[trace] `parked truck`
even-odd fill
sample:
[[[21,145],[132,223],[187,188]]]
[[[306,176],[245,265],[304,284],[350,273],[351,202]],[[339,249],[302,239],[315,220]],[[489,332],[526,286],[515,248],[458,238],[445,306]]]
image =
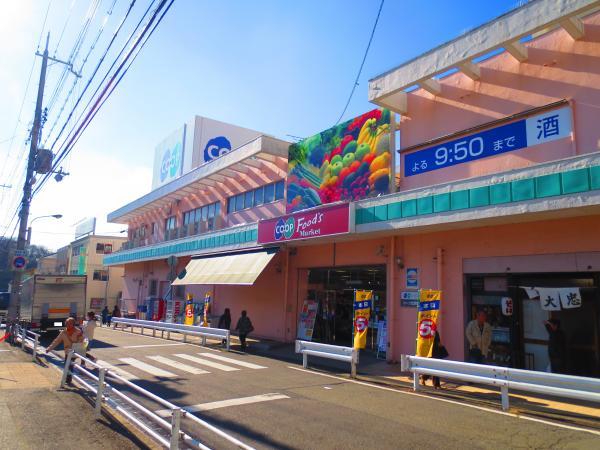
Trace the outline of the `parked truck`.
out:
[[[10,292],[0,292],[0,325],[6,324],[7,318],[10,299]]]
[[[86,305],[86,285],[87,277],[83,275],[34,275],[23,281],[20,308],[20,320],[23,325],[35,331],[46,332],[54,332],[64,327],[67,317],[75,317],[79,323],[84,317]]]

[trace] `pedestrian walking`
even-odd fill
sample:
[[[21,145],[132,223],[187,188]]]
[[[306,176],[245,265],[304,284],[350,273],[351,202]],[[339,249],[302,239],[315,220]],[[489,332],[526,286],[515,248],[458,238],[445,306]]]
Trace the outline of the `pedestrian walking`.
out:
[[[83,345],[84,337],[82,331],[75,326],[75,318],[69,317],[65,323],[66,327],[46,349],[46,353],[49,353],[61,343],[63,344],[65,356],[64,354],[65,362],[69,352],[71,349],[80,354],[84,353]],[[66,378],[66,383],[71,384],[72,380],[72,373],[69,371]]]
[[[444,359],[450,355],[445,347],[441,342],[440,334],[436,330],[432,347],[432,353],[431,357],[435,359]],[[436,390],[441,388],[440,380],[438,376],[433,376],[432,379],[433,386]],[[426,385],[426,381],[431,377],[428,375],[422,375],[421,380],[422,384]]]
[[[225,308],[224,312],[220,317],[218,323],[218,327],[216,328],[230,330],[231,324],[231,317],[230,310],[229,308]],[[226,341],[224,338],[222,341],[222,345],[226,345]]]
[[[487,313],[483,310],[477,311],[476,319],[470,321],[466,328],[465,334],[469,344],[469,362],[479,364],[485,363],[491,343],[492,337],[492,330],[491,326],[487,321]]]
[[[544,322],[544,324],[549,335],[548,348],[548,353],[550,361],[550,373],[566,374],[566,340],[565,335],[560,326],[560,320],[552,318]]]
[[[102,321],[102,325],[108,325],[108,321],[109,311],[107,306],[106,307],[106,304],[101,312]]]
[[[254,328],[250,319],[247,315],[247,313],[244,309],[241,313],[241,316],[238,321],[235,330],[239,332],[239,337],[241,345],[241,350],[245,351],[247,347],[246,342],[246,338],[248,334],[252,332]]]
[[[87,350],[89,350],[91,342],[94,338],[94,333],[97,325],[96,320],[95,314],[92,310],[87,313],[87,320],[83,327],[84,341],[86,345]]]
[[[113,318],[117,318],[121,317],[121,313],[119,308],[117,304],[116,303],[112,311],[111,322]],[[114,327],[116,330],[116,324],[115,322]]]

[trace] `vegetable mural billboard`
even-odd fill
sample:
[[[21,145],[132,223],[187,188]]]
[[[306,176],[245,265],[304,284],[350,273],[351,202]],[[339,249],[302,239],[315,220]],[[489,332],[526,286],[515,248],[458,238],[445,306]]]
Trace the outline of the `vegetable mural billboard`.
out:
[[[291,145],[289,149],[287,189],[287,213],[339,201],[353,201],[390,192],[391,155],[390,148],[390,111],[386,109],[376,109]]]

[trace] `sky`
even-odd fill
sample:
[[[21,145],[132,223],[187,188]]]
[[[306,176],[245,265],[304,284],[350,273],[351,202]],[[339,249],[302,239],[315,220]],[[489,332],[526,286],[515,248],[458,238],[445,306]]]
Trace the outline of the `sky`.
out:
[[[350,94],[379,8],[380,0],[253,0],[177,0],[108,101],[89,125],[63,166],[68,175],[60,183],[50,180],[32,201],[30,220],[43,215],[62,214],[63,219],[41,218],[32,224],[32,243],[56,250],[74,239],[74,225],[86,217],[97,217],[96,234],[119,235],[126,227],[105,222],[108,213],[150,191],[154,146],[196,114],[256,130],[288,140],[293,136],[310,136],[335,124]],[[0,235],[12,235],[15,222],[10,222],[21,196],[26,155],[29,147],[24,144],[33,118],[41,58],[33,56],[38,47],[42,52],[46,33],[50,33],[50,55],[63,60],[69,59],[91,5],[100,3],[72,65],[83,75],[67,97],[76,77],[67,74],[61,91],[56,89],[63,75],[63,65],[53,64],[49,66],[43,105],[50,108],[41,141],[49,148],[132,0],[0,0],[3,12],[0,17],[0,182],[13,188],[0,188]],[[368,80],[522,4],[517,0],[459,0],[452,2],[436,0],[386,0],[359,83],[343,120],[348,119],[375,107],[367,101]],[[117,51],[152,1],[138,0],[113,47]],[[114,60],[115,51],[108,53],[106,62]],[[108,66],[105,62],[98,73],[103,76]],[[104,32],[98,34],[105,19]]]

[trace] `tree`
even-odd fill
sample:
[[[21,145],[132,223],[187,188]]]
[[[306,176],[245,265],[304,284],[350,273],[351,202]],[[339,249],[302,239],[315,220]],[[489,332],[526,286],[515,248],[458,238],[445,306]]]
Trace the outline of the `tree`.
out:
[[[12,278],[12,260],[17,243],[15,239],[9,239],[2,237],[0,240],[0,292],[7,291],[8,289],[8,285]],[[31,245],[27,247],[25,252],[28,262],[26,269],[35,269],[37,266],[39,258],[40,259],[53,253],[50,250],[43,246]]]

